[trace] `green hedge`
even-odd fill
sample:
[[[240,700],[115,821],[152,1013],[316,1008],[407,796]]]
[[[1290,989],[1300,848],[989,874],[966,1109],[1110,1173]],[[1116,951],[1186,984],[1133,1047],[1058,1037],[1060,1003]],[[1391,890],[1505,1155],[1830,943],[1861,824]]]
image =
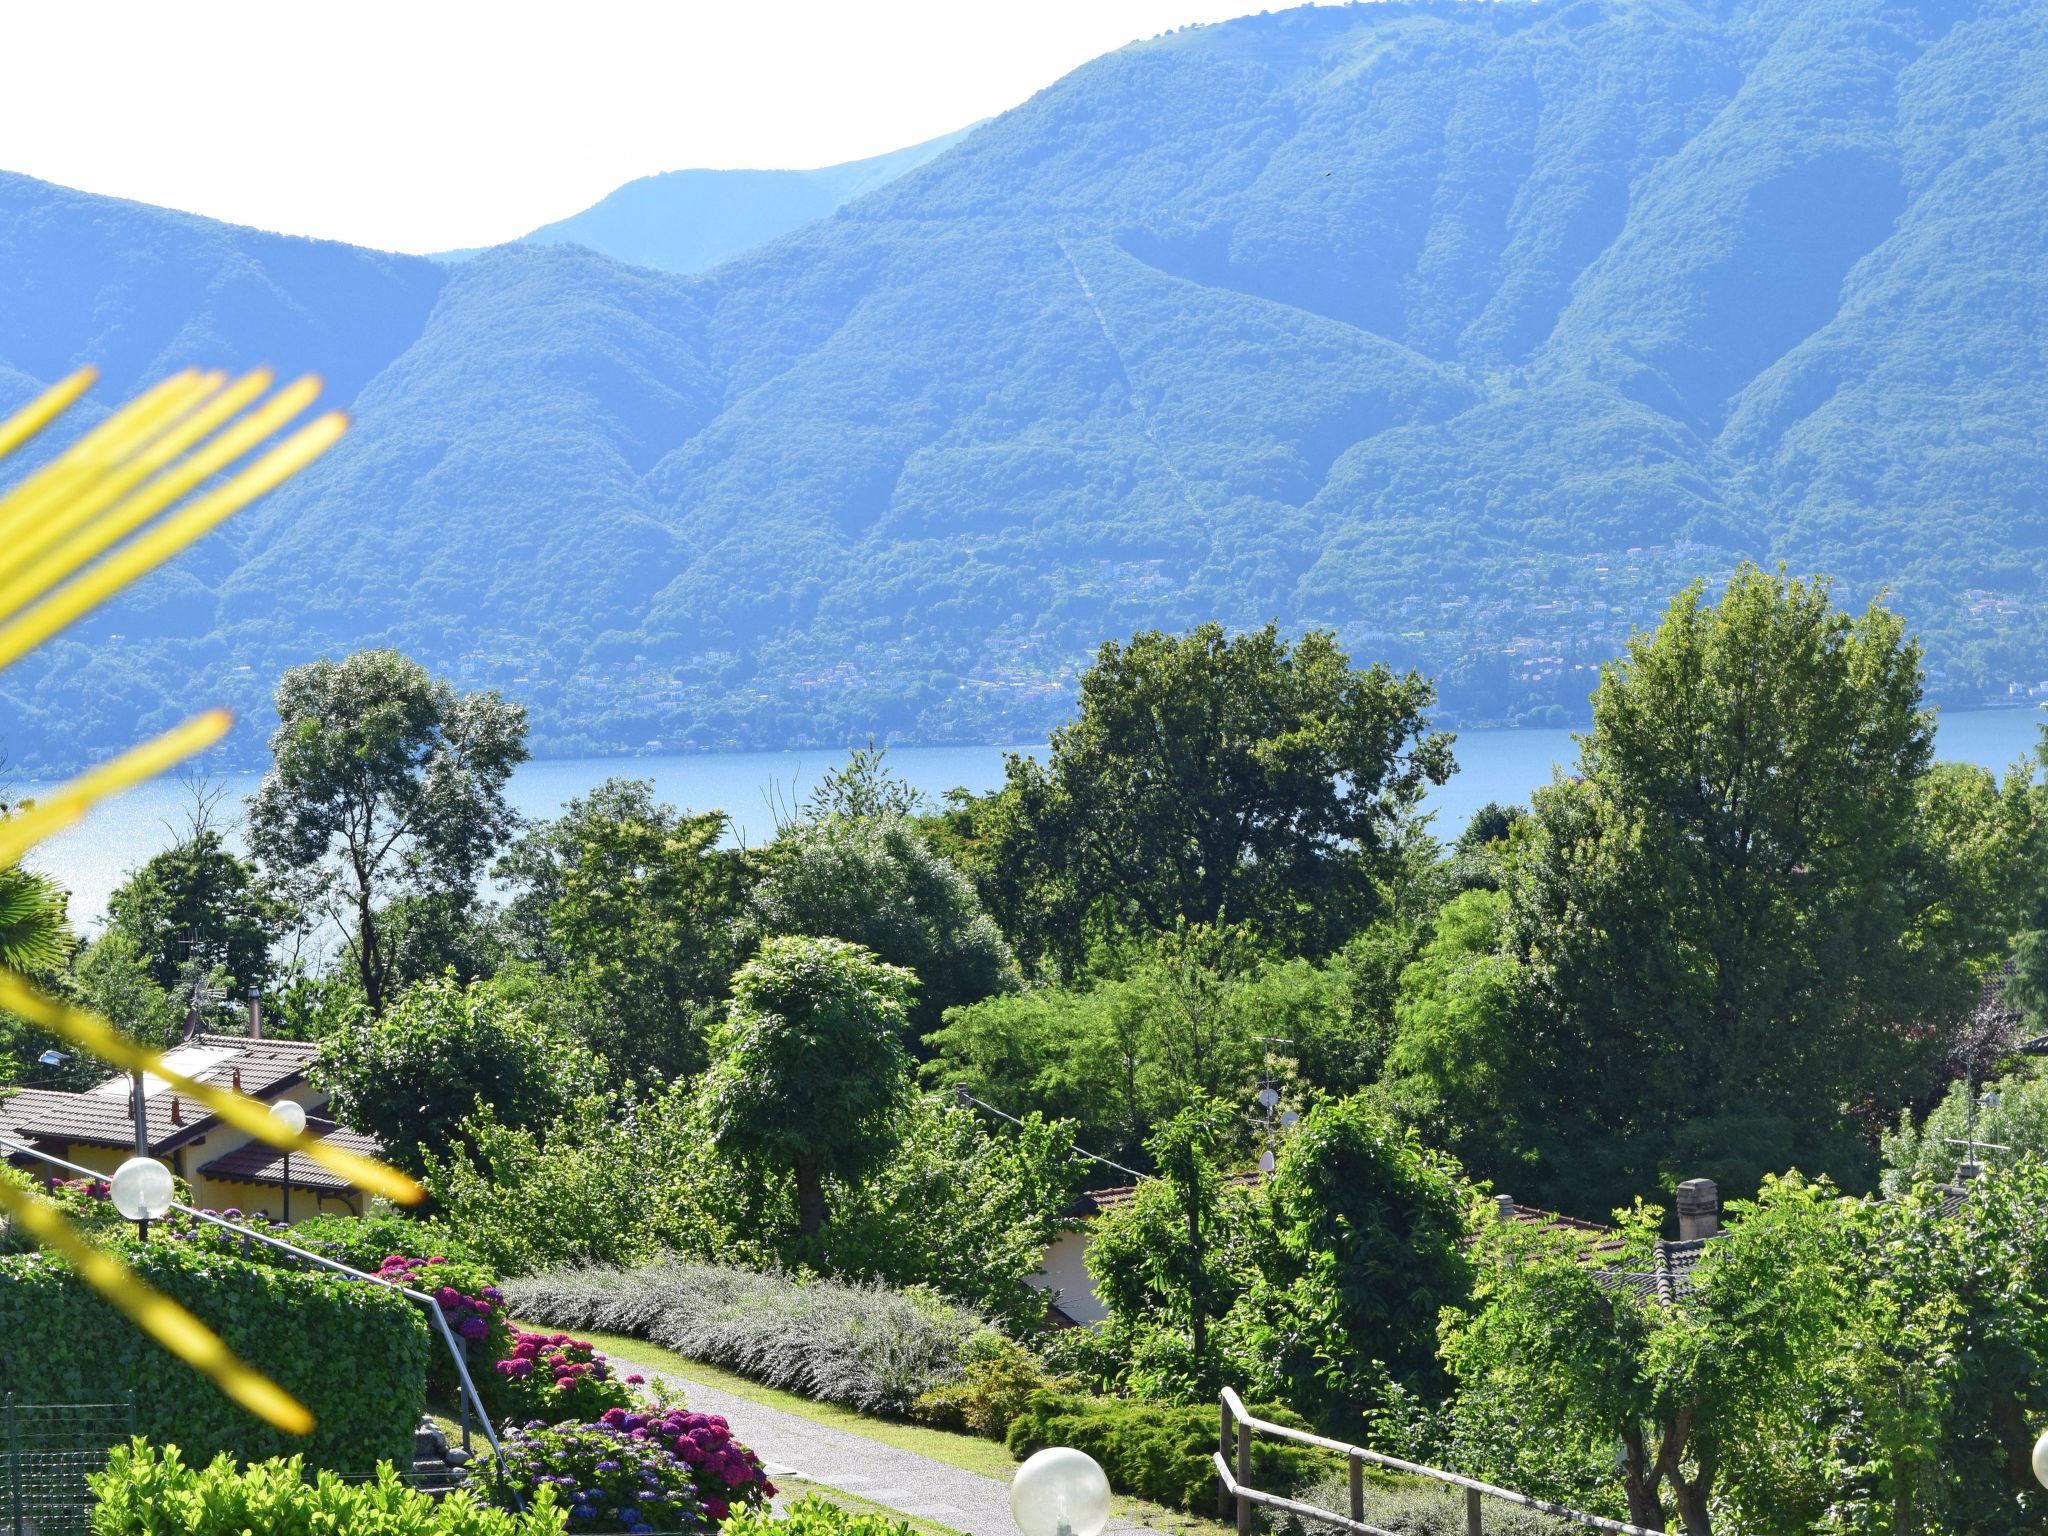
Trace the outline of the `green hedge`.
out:
[[[119,1402],[134,1389],[138,1432],[161,1444],[177,1444],[196,1462],[224,1451],[244,1461],[301,1453],[311,1466],[367,1475],[381,1458],[410,1466],[413,1433],[424,1405],[429,1344],[428,1325],[417,1307],[385,1289],[336,1276],[296,1272],[155,1240],[122,1246],[138,1273],[216,1330],[233,1350],[302,1401],[318,1420],[312,1435],[300,1439],[272,1429],[223,1397],[207,1378],[168,1355],[104,1302],[60,1260],[46,1253],[0,1257],[0,1389],[31,1403]]]
[[[140,1439],[113,1451],[106,1469],[88,1478],[97,1503],[91,1520],[94,1536],[297,1536],[320,1532],[349,1536],[559,1536],[565,1522],[552,1488],[545,1489],[523,1516],[491,1509],[460,1489],[442,1500],[405,1486],[387,1464],[371,1482],[345,1482],[326,1472],[307,1482],[300,1459],[268,1461],[242,1470],[224,1456],[201,1468],[188,1463],[174,1446],[159,1453]]]
[[[1020,1457],[1053,1445],[1084,1450],[1101,1464],[1115,1491],[1192,1513],[1211,1514],[1216,1510],[1218,1484],[1211,1458],[1218,1448],[1219,1409],[1212,1406],[1172,1406],[1131,1399],[1084,1397],[1047,1393],[1036,1395],[1012,1423],[1006,1441],[1011,1452]],[[1308,1448],[1266,1438],[1254,1438],[1252,1487],[1286,1495],[1315,1481],[1328,1458]],[[1280,1407],[1252,1407],[1254,1415],[1294,1427],[1307,1427],[1299,1417]]]

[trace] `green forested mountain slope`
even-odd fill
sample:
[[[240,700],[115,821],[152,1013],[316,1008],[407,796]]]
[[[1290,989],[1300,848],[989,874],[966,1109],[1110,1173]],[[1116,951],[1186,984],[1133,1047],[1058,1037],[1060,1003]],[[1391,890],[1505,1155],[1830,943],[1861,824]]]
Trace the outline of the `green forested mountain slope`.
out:
[[[1483,5],[1441,1],[1288,12],[1168,35],[1098,59],[920,168],[787,237],[695,278],[653,273],[570,248],[505,249],[458,267],[362,393],[349,443],[249,522],[239,572],[171,572],[181,627],[123,615],[37,674],[5,678],[16,756],[93,743],[121,717],[223,692],[255,705],[275,669],[321,650],[395,639],[466,681],[499,683],[534,701],[542,750],[836,741],[869,729],[926,739],[1030,737],[1065,712],[1075,664],[1101,637],[1204,620],[1332,624],[1354,652],[1436,671],[1454,719],[1553,717],[1582,708],[1593,666],[1680,583],[1750,557],[1833,571],[1856,597],[1882,584],[1929,641],[1935,696],[1969,702],[2048,675],[2040,606],[2047,314],[2036,232],[2048,214],[2047,13],[2034,4],[1809,0]],[[87,735],[54,728],[71,689],[93,696]],[[41,362],[0,345],[0,364],[43,378]],[[380,297],[375,336],[414,313]]]

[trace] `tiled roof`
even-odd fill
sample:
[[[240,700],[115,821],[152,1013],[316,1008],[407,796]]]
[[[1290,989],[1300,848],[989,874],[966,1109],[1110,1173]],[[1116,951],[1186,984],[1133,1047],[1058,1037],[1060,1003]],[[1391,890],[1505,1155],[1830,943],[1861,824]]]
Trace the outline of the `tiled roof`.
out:
[[[1080,1195],[1070,1213],[1085,1219],[1099,1215],[1128,1204],[1136,1197],[1139,1185],[1135,1183],[1086,1191]],[[1226,1175],[1223,1181],[1226,1185],[1243,1188],[1255,1188],[1265,1181],[1266,1175],[1257,1171],[1245,1171]]]
[[[0,1102],[0,1134],[26,1139],[69,1141],[117,1147],[132,1147],[134,1138],[129,1077],[114,1075],[85,1094],[23,1089]],[[266,1100],[303,1080],[320,1047],[310,1042],[198,1034],[177,1049],[197,1053],[208,1063],[189,1074],[199,1081]],[[202,1105],[153,1078],[146,1080],[146,1119],[150,1153],[161,1155],[216,1125],[215,1117]]]
[[[130,1099],[44,1090],[21,1090],[0,1103],[0,1133],[21,1140],[52,1140],[131,1148],[135,1137]],[[179,1108],[184,1124],[172,1121],[172,1097],[159,1095],[146,1101],[146,1130],[151,1154],[160,1154],[197,1133],[202,1123],[212,1116],[187,1100]]]
[[[201,1171],[218,1179],[283,1186],[284,1153],[264,1143],[252,1141],[202,1165]],[[342,1126],[330,1119],[309,1116],[308,1130],[323,1143],[368,1157],[382,1157],[383,1148],[375,1138]],[[304,1154],[298,1154],[291,1170],[291,1184],[295,1187],[346,1192],[354,1186]]]

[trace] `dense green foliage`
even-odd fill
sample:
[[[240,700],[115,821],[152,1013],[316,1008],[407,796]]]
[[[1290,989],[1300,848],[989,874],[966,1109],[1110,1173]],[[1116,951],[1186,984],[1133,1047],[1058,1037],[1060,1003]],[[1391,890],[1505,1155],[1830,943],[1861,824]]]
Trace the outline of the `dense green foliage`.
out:
[[[0,1257],[0,1384],[34,1401],[114,1403],[134,1392],[138,1430],[159,1443],[175,1443],[196,1459],[224,1452],[244,1458],[303,1453],[310,1465],[358,1475],[370,1473],[381,1459],[410,1465],[413,1432],[425,1403],[430,1344],[429,1325],[412,1303],[389,1291],[339,1277],[253,1264],[200,1247],[156,1242],[126,1254],[141,1277],[206,1321],[241,1359],[252,1361],[313,1412],[317,1425],[306,1439],[271,1429],[222,1396],[201,1374],[165,1361],[156,1345],[118,1315],[63,1262],[45,1253]]]
[[[718,847],[726,819],[717,813],[688,816],[655,801],[646,782],[613,778],[565,807],[560,817],[527,831],[498,863],[494,873],[513,890],[503,920],[514,950],[540,964],[550,978],[546,990],[572,994],[589,1020],[588,1042],[620,1076],[662,1080],[704,1067],[707,1036],[737,957],[743,874],[740,855]]]
[[[559,1026],[537,1019],[493,982],[461,987],[451,975],[423,981],[404,992],[381,1019],[363,1009],[325,1038],[312,1075],[330,1093],[333,1111],[343,1122],[378,1136],[390,1160],[412,1171],[422,1171],[428,1155],[466,1142],[465,1122],[486,1106],[497,1124],[543,1128],[602,1082],[603,1066],[576,1037]]]
[[[1020,1457],[1052,1445],[1079,1449],[1097,1459],[1115,1491],[1192,1513],[1211,1513],[1215,1508],[1217,1484],[1211,1458],[1217,1447],[1217,1412],[1213,1405],[1179,1407],[1137,1401],[1043,1393],[1031,1400],[1010,1426],[1006,1443]],[[1305,1449],[1263,1436],[1254,1443],[1252,1485],[1265,1490],[1290,1491],[1312,1481],[1324,1457]],[[1251,1409],[1258,1416],[1299,1427],[1301,1420],[1284,1408],[1265,1406]]]
[[[1877,9],[1864,1],[1497,6],[1415,1],[1278,11],[1138,42],[1085,65],[919,168],[800,231],[694,278],[642,270],[572,246],[502,248],[455,267],[272,237],[9,178],[0,276],[37,306],[0,340],[4,404],[92,357],[119,391],[180,364],[318,366],[357,419],[348,441],[230,536],[245,561],[189,558],[6,681],[16,761],[38,767],[114,744],[219,698],[263,732],[268,679],[312,654],[393,643],[470,686],[522,683],[541,752],[844,742],[867,731],[928,740],[1035,740],[1067,712],[1073,671],[1106,636],[1199,623],[1333,625],[1347,650],[1431,673],[1461,719],[1582,719],[1590,673],[1683,582],[1754,558],[1831,571],[1861,595],[1883,586],[1928,642],[1937,698],[1978,700],[2042,678],[2044,378],[2031,340],[2044,326],[2034,8],[1998,0]]]
[[[145,861],[108,897],[108,931],[125,934],[145,959],[152,979],[161,987],[173,988],[196,964],[208,972],[219,972],[231,997],[268,985],[274,973],[272,951],[290,917],[280,898],[265,889],[257,868],[228,848],[219,830],[199,825],[171,847]]]
[[[1879,1534],[1905,1528],[1986,1536],[2034,1528],[2044,1497],[2027,1461],[2048,1397],[2048,1332],[2037,1300],[2048,1277],[2048,1240],[2039,1219],[2048,1173],[2033,1164],[1984,1179],[1951,1218],[1924,1190],[1890,1202],[1859,1202],[1794,1177],[1770,1184],[1699,1258],[1689,1291],[1669,1301],[1647,1286],[1620,1284],[1615,1267],[1587,1262],[1576,1239],[1499,1222],[1482,1229],[1474,1311],[1444,1318],[1444,1355],[1461,1388],[1422,1449],[1501,1481],[1663,1529],[1669,1513],[1690,1536],[1721,1530]],[[1647,1277],[1649,1231],[1638,1221],[1613,1266]]]
[[[556,1536],[564,1530],[564,1514],[551,1487],[533,1499],[523,1515],[484,1506],[465,1490],[440,1499],[405,1485],[391,1464],[380,1465],[373,1481],[347,1481],[324,1469],[308,1482],[303,1458],[275,1459],[240,1468],[225,1452],[202,1465],[175,1443],[159,1450],[140,1437],[130,1446],[114,1447],[105,1468],[87,1478],[95,1498],[90,1527],[93,1536],[242,1536],[248,1533],[333,1532],[356,1536]]]
[[[1867,1185],[1872,1175],[1859,1110],[1889,1117],[1929,1079],[1947,1039],[1928,1024],[1958,1018],[1972,995],[1972,969],[1996,957],[2016,923],[2036,815],[2031,789],[2018,777],[2001,790],[1976,769],[1930,770],[1931,720],[1921,706],[1918,650],[1881,606],[1854,618],[1832,604],[1826,587],[1743,569],[1716,602],[1691,588],[1603,674],[1575,774],[1537,793],[1532,814],[1510,833],[1501,893],[1468,892],[1438,914],[1432,939],[1403,979],[1389,1073],[1394,1099],[1477,1172],[1513,1182],[1514,1192],[1594,1215],[1664,1181],[1699,1174],[1748,1190],[1767,1172],[1797,1164]]]
[[[905,1521],[897,1520],[882,1512],[852,1510],[814,1494],[809,1494],[780,1510],[752,1509],[737,1512],[724,1528],[728,1536],[913,1536],[913,1528]]]
[[[1037,954],[1075,965],[1095,942],[1198,923],[1252,925],[1291,953],[1328,953],[1375,916],[1425,790],[1451,772],[1450,739],[1427,728],[1431,686],[1413,674],[1398,679],[1381,666],[1357,672],[1327,633],[1312,632],[1291,648],[1272,627],[1232,638],[1211,623],[1179,637],[1150,632],[1104,646],[1082,679],[1077,718],[1053,733],[1048,761],[1010,756],[1006,788],[985,814],[985,886],[1005,924]]]

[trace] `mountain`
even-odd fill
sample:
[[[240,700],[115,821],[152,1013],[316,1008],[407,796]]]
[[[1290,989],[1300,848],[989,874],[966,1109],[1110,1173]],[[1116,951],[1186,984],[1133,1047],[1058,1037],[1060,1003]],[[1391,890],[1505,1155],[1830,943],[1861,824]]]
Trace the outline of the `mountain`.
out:
[[[647,271],[574,246],[505,246],[427,277],[400,259],[301,245],[305,277],[268,238],[90,199],[101,264],[80,272],[0,224],[0,278],[163,298],[161,366],[193,336],[239,357],[320,336],[328,284],[347,285],[349,370],[357,422],[344,446],[243,521],[231,544],[184,564],[58,651],[0,678],[0,721],[18,764],[95,752],[216,696],[247,710],[259,741],[266,689],[283,665],[358,644],[399,643],[453,676],[527,698],[547,753],[840,742],[866,731],[920,741],[1035,738],[1068,710],[1074,673],[1101,638],[1204,620],[1332,625],[1355,655],[1432,671],[1452,722],[1575,718],[1602,661],[1681,584],[1750,558],[1833,572],[1854,601],[1883,588],[1926,638],[1935,697],[1975,704],[2048,675],[2043,618],[2048,288],[2035,237],[2048,211],[2048,105],[2038,81],[2048,10],[2014,0],[1588,0],[1520,7],[1391,1],[1194,27],[1099,58],[900,178],[779,239],[696,276]],[[56,367],[0,338],[0,388]],[[72,352],[94,341],[98,305],[79,304]],[[222,284],[275,304],[221,304]]]
[[[744,251],[779,238],[922,165],[964,138],[971,127],[877,157],[811,170],[682,170],[635,179],[581,212],[543,226],[523,237],[523,243],[545,245],[578,244],[628,264],[685,274],[706,270]]]

